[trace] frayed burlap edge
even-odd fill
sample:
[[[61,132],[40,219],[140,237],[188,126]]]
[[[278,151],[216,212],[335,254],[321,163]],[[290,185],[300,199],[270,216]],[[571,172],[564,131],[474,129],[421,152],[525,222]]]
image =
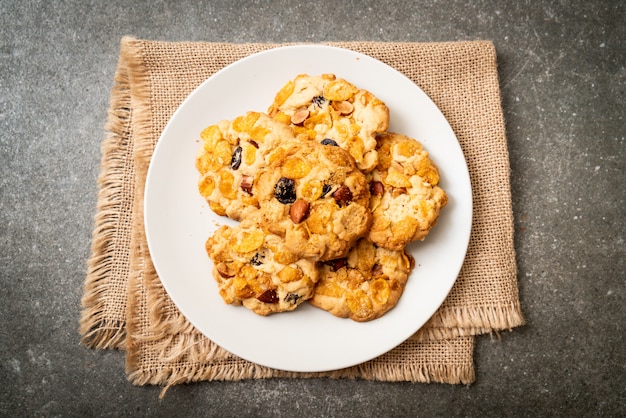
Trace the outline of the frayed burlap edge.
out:
[[[128,352],[135,352],[135,356],[128,359],[127,366],[131,382],[138,384],[165,384],[167,389],[170,385],[200,380],[235,380],[247,378],[278,377],[336,377],[358,378],[363,376],[360,366],[326,374],[298,374],[276,371],[253,364],[240,365],[241,360],[236,358],[215,345],[207,352],[205,344],[211,342],[199,334],[185,319],[186,327],[180,328],[180,335],[164,342],[162,346],[159,339],[172,325],[165,322],[155,325],[148,321],[149,333],[145,335],[133,334],[132,338],[126,337],[130,344]],[[513,327],[523,323],[523,317],[507,319],[502,323],[502,317],[494,313],[500,310],[510,313],[506,307],[494,306],[492,314],[469,308],[446,313],[445,325],[437,313],[426,326],[410,339],[425,342],[435,339],[453,338],[490,332]],[[411,363],[407,372],[398,371],[398,367],[394,367],[393,372],[404,375],[397,380],[428,382],[471,383],[474,379],[473,365],[445,365],[417,366]],[[158,276],[155,282],[149,283],[151,264],[146,244],[135,238],[131,247],[137,256],[129,284],[141,288],[145,286],[153,286],[162,290]],[[144,373],[132,372],[143,354],[136,351],[148,349],[152,352],[160,347],[164,364],[154,368],[144,368]],[[189,353],[195,350],[199,360],[211,359],[211,364],[171,365],[167,363],[180,361],[180,357],[175,352]],[[151,317],[166,318],[170,320],[178,314],[165,306],[163,312],[150,311]],[[146,301],[132,299],[133,294],[140,293],[135,290],[129,290],[128,312],[134,312],[138,305]],[[134,58],[138,56],[141,41],[134,42],[132,38],[125,38],[124,43],[133,43],[136,48]],[[134,225],[134,230],[143,231],[142,216],[133,217],[140,225]],[[388,371],[379,377],[373,376],[372,380],[393,380]],[[469,321],[474,327],[448,329],[451,323],[456,327]],[[150,121],[148,116],[143,125],[145,134],[150,135]],[[139,330],[144,324],[138,322],[129,325],[128,330]],[[142,127],[141,120],[135,120],[135,108],[133,104],[133,126]],[[143,195],[140,200],[134,203],[143,215]],[[152,152],[154,144],[150,144],[144,150],[146,158]],[[349,47],[359,51],[359,43],[350,43]],[[143,86],[149,90],[149,79],[143,79]],[[143,190],[143,182],[137,181],[137,190]],[[135,72],[133,83],[139,81],[139,74]],[[133,84],[133,95],[141,94]],[[151,300],[155,296],[150,289],[148,296]],[[142,150],[136,150],[135,158],[140,156]],[[514,306],[514,312],[521,312],[518,306]],[[499,325],[494,326],[494,317],[499,321]],[[342,43],[334,43],[335,46],[347,46]],[[106,330],[107,324],[98,324]],[[468,337],[472,344],[473,350],[473,337]],[[485,323],[485,328],[476,325]],[[403,363],[399,369],[405,368]],[[370,43],[364,43],[364,48]],[[95,272],[96,268],[89,268]]]
[[[156,384],[165,386],[162,394],[173,385],[203,380],[238,380],[250,378],[297,377],[364,378],[370,380],[455,383],[469,384],[474,381],[474,368],[472,363],[473,337],[465,337],[462,341],[470,364],[427,364],[412,362],[395,363],[391,364],[380,358],[346,369],[321,373],[298,373],[275,370],[239,359],[219,347],[198,332],[171,304],[152,265],[143,233],[143,194],[137,193],[134,204],[135,221],[131,243],[131,267],[127,307],[128,314],[127,333],[127,359],[126,366],[129,380],[136,385]],[[128,75],[132,83],[133,132],[139,137],[151,138],[151,111],[149,97],[150,79],[141,62],[135,59],[140,55],[141,43],[127,42],[123,53],[125,57],[133,56],[136,61],[128,62]],[[136,143],[133,150],[136,172],[135,190],[143,190],[147,168],[154,146],[149,140],[140,144]],[[152,367],[142,363],[147,350],[158,355],[159,362]],[[434,343],[413,338],[407,344]],[[149,319],[146,324],[141,322],[147,315]],[[458,342],[447,342],[443,344],[454,344]]]
[[[209,364],[196,364],[185,367],[167,367],[144,371],[141,376],[137,375],[132,383],[136,385],[157,385],[162,386],[159,398],[163,398],[168,390],[173,386],[204,381],[237,381],[249,379],[277,378],[282,379],[296,378],[307,379],[339,379],[362,380],[392,382],[458,384],[471,385],[475,380],[475,368],[473,363],[460,365],[436,364],[419,364],[411,363],[386,365],[381,362],[382,367],[373,367],[368,363],[333,372],[317,373],[304,373],[284,372],[266,368],[250,362],[240,362],[220,361]],[[473,352],[474,337],[464,337],[472,347],[467,350]]]
[[[122,63],[128,63],[130,54],[120,58],[116,75],[116,85],[112,93],[111,106],[108,125],[109,137],[103,142],[103,165],[101,177],[101,188],[98,201],[98,213],[92,241],[92,255],[89,261],[89,270],[85,285],[83,304],[84,309],[81,321],[82,340],[87,346],[101,348],[123,348],[125,333],[125,319],[112,319],[106,310],[107,298],[102,296],[109,291],[112,256],[109,246],[113,244],[119,215],[116,211],[120,202],[120,185],[116,180],[122,173],[125,161],[121,160],[122,154],[114,148],[132,146],[132,141],[123,135],[128,132],[130,121],[130,100],[128,76],[122,69]],[[420,334],[423,340],[449,338],[461,335],[474,335],[486,332],[510,329],[524,323],[519,305],[508,307],[495,306],[486,310],[481,309],[440,309],[426,325]],[[346,47],[362,52],[376,55],[378,42],[332,42],[328,45]],[[495,50],[490,42],[474,41],[471,48],[488,49],[493,57],[493,61],[495,66]],[[131,44],[138,48],[143,42],[126,36],[122,41],[122,46]],[[283,45],[283,44],[247,45],[253,49],[262,50]],[[498,315],[499,310],[506,315]],[[147,129],[149,121],[145,121]],[[123,143],[126,139],[129,143]]]
[[[146,139],[155,138],[151,125],[152,113],[150,94],[151,88],[149,75],[145,68],[145,64],[137,58],[144,56],[141,52],[142,44],[129,37],[124,37],[122,41],[121,56],[126,64],[130,86],[130,98],[133,111],[132,128],[133,134],[145,140],[135,142],[132,153],[135,169],[135,190],[140,192],[134,194],[133,209],[133,224],[130,247],[130,269],[128,281],[128,297],[126,307],[127,326],[126,344],[127,348],[126,369],[130,380],[142,354],[142,347],[138,337],[145,326],[139,321],[146,316],[141,314],[144,306],[141,299],[144,294],[142,288],[146,277],[157,276],[147,254],[143,223],[143,195],[148,167],[155,143]]]
[[[296,373],[272,369],[238,358],[217,345],[196,330],[172,303],[164,289],[149,258],[145,257],[140,267],[144,273],[142,282],[132,280],[138,288],[134,290],[136,296],[129,307],[137,314],[137,310],[143,310],[143,315],[148,315],[147,326],[135,329],[129,322],[129,352],[127,367],[129,381],[136,385],[163,385],[162,398],[171,386],[207,380],[226,380],[230,381],[266,378],[314,378],[357,379],[381,381],[399,381],[429,383],[434,382],[448,384],[472,384],[475,379],[473,360],[474,334],[485,333],[494,330],[473,328],[461,329],[423,328],[399,347],[380,357],[349,368],[319,373]],[[451,358],[466,357],[466,364],[446,364],[417,361],[389,361],[389,357],[408,352],[419,352],[426,347],[437,344],[444,347],[449,346],[455,353]]]
[[[436,337],[450,338],[456,334],[449,334],[454,331],[463,331],[469,335],[477,335],[494,331],[509,331],[516,327],[523,325],[525,321],[521,313],[520,303],[515,301],[505,305],[491,306],[482,306],[479,308],[465,307],[459,308],[442,308],[423,326],[422,331],[431,335],[432,339],[442,339]]]
[[[437,341],[423,340],[416,334],[397,348],[375,359],[349,368],[319,373],[305,373],[289,372],[268,368],[239,358],[221,348],[197,331],[182,315],[177,309],[171,309],[169,300],[157,276],[152,274],[150,259],[144,259],[146,271],[143,282],[135,285],[142,286],[133,302],[133,309],[143,309],[143,314],[149,315],[148,326],[128,334],[133,343],[132,350],[129,342],[129,352],[137,350],[136,355],[130,355],[127,362],[128,381],[136,385],[158,385],[163,387],[160,397],[164,396],[171,386],[208,380],[236,381],[247,379],[276,378],[315,378],[356,379],[380,381],[394,381],[455,384],[472,384],[476,378],[473,360],[474,336],[469,336]],[[436,352],[444,354],[433,355],[433,347],[437,347]],[[172,329],[178,330],[173,334]]]
[[[105,129],[107,134],[101,145],[102,158],[98,183],[99,189],[90,256],[87,262],[87,273],[84,285],[84,292],[81,304],[83,309],[79,325],[79,331],[82,336],[81,342],[91,348],[105,349],[110,348],[124,348],[126,333],[126,318],[112,318],[107,309],[108,298],[103,294],[111,292],[111,282],[112,270],[120,267],[112,265],[116,262],[113,255],[122,218],[122,206],[124,202],[124,183],[125,173],[134,173],[128,167],[133,164],[128,151],[134,145],[130,134],[131,112],[129,85],[124,58],[120,57],[114,79],[114,85],[112,89],[107,123]]]

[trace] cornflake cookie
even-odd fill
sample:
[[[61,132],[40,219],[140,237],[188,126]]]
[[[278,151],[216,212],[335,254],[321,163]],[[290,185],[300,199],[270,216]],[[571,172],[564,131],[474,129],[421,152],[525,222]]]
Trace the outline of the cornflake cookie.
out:
[[[266,232],[285,237],[286,248],[300,257],[316,260],[326,260],[345,256],[357,239],[366,235],[371,223],[371,214],[368,208],[370,195],[366,177],[356,166],[351,156],[339,147],[321,144],[314,141],[303,141],[295,140],[278,147],[268,155],[268,168],[259,178],[257,185],[257,197],[260,203],[260,223]]]
[[[384,133],[377,136],[379,162],[375,170],[368,174],[371,194],[370,207],[374,219],[368,236],[376,245],[394,250],[400,250],[412,241],[423,240],[437,221],[441,210],[447,203],[447,196],[444,190],[438,186],[439,180],[438,170],[418,141],[400,134]]]
[[[242,305],[260,315],[267,315],[277,312],[291,311],[313,295],[314,287],[318,279],[318,272],[313,261],[301,259],[286,249],[282,238],[276,235],[265,233],[253,220],[245,220],[235,227],[222,226],[206,241],[206,251],[214,264],[213,275],[218,284],[219,294],[227,304]]]
[[[293,130],[288,126],[271,118],[266,114],[255,112],[249,112],[230,121],[224,120],[207,128],[200,134],[204,144],[200,149],[196,158],[196,167],[200,174],[198,186],[200,193],[207,201],[211,209],[219,215],[227,216],[235,220],[243,219],[248,213],[257,209],[259,205],[255,190],[259,174],[265,169],[267,153],[279,144],[294,138]]]
[[[292,125],[296,134],[306,134],[310,140],[333,142],[349,152],[356,162],[358,168],[366,172],[374,168],[377,163],[375,134],[386,130],[389,123],[389,111],[386,105],[369,92],[358,88],[344,79],[338,78],[333,74],[327,74],[316,76],[302,74],[285,84],[277,94],[268,112],[272,117]]]
[[[320,265],[320,276],[314,295],[310,301],[312,305],[329,312],[338,317],[347,318],[360,322],[368,321],[378,318],[393,308],[397,303],[404,290],[410,273],[414,266],[414,261],[411,255],[402,250],[396,251],[378,247],[367,239],[361,239],[345,258],[329,261]]]

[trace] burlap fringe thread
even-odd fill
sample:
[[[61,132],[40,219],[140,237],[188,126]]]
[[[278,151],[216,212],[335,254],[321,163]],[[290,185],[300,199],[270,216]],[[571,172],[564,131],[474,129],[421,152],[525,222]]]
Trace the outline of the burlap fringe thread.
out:
[[[127,174],[135,171],[128,168],[133,166],[133,159],[127,157],[132,154],[126,150],[132,150],[131,121],[131,110],[130,95],[126,93],[130,88],[127,76],[122,69],[125,64],[120,60],[116,74],[110,100],[111,105],[106,126],[107,135],[101,145],[102,160],[98,182],[99,188],[97,203],[97,214],[94,220],[94,230],[92,236],[91,257],[87,264],[87,273],[82,304],[85,309],[80,321],[80,332],[82,336],[82,343],[91,348],[103,349],[112,348],[125,348],[126,332],[126,318],[111,318],[107,309],[107,298],[101,296],[105,293],[110,293],[111,284],[108,279],[112,276],[111,272],[115,268],[123,268],[124,264],[113,264],[113,254],[126,252],[127,248],[115,249],[120,223],[129,221],[121,218],[129,212],[122,207],[133,203],[123,193],[123,183]],[[131,177],[130,182],[135,182]]]
[[[150,335],[141,335],[141,328],[130,316],[127,324],[129,336],[128,340],[129,347],[126,367],[130,381],[137,385],[167,383],[161,396],[173,385],[200,380],[237,380],[246,378],[293,377],[305,378],[318,377],[343,378],[356,378],[367,376],[374,380],[471,383],[474,379],[474,365],[427,365],[403,364],[399,367],[371,367],[369,362],[350,368],[322,373],[295,373],[275,370],[239,359],[233,359],[232,355],[200,335],[178,311],[169,307],[170,302],[161,285],[150,259],[143,235],[134,233],[131,245],[131,284],[146,287],[148,295],[157,295],[147,301],[151,316]],[[144,65],[136,60],[130,60],[130,56],[124,56],[128,63],[128,75],[132,89],[132,108],[136,110],[133,123],[134,133],[138,138],[159,137],[151,129],[150,90],[149,80],[146,76]],[[136,181],[134,190],[143,190],[145,183],[145,174],[142,170],[147,169],[155,144],[145,141],[135,144]],[[145,367],[140,367],[141,349],[143,345],[149,346],[168,367],[161,367],[146,372]],[[143,195],[137,195],[135,201],[134,211],[136,220],[135,231],[143,231]],[[140,292],[129,291],[128,312],[135,312],[141,303]],[[141,51],[129,49],[125,52],[135,57],[142,56]],[[230,363],[231,367],[224,367],[220,362]],[[427,341],[428,336],[424,336],[422,341]],[[172,335],[171,329],[178,331]],[[445,332],[440,328],[440,335]]]
[[[150,98],[150,81],[143,62],[137,60],[141,55],[142,44],[125,37],[111,96],[111,106],[106,128],[108,133],[102,145],[103,156],[99,186],[98,204],[87,276],[82,303],[84,308],[80,326],[83,344],[92,348],[126,348],[128,353],[126,366],[129,380],[136,385],[154,384],[165,385],[161,397],[172,385],[203,380],[236,380],[250,378],[284,377],[360,378],[369,362],[346,369],[324,373],[296,373],[277,371],[238,359],[201,335],[171,304],[155,272],[145,272],[152,268],[145,240],[134,233],[124,250],[130,249],[128,279],[123,294],[128,295],[127,314],[135,311],[142,302],[137,299],[140,292],[133,291],[129,286],[147,286],[155,296],[150,302],[150,334],[141,336],[140,326],[128,315],[124,318],[112,318],[107,315],[106,299],[101,295],[110,291],[111,284],[106,280],[112,270],[120,267],[112,263],[116,232],[120,225],[132,221],[133,231],[143,231],[143,194],[129,203],[121,188],[122,181],[131,181],[135,190],[143,190],[146,176],[136,172],[133,178],[122,178],[128,173],[141,166],[138,161],[149,162],[155,144],[148,141],[138,144],[133,142],[133,137],[158,138],[158,133],[153,132]],[[449,308],[438,311],[424,327],[409,340],[418,343],[427,343],[434,340],[457,339],[460,344],[470,344],[473,351],[474,340],[472,336],[516,327],[525,323],[518,302],[511,302],[511,306]],[[475,380],[473,364],[454,364],[418,365],[406,363],[368,369],[366,375],[374,380],[397,381],[444,382],[469,384]],[[140,354],[138,348],[143,345],[149,345],[169,367],[157,367],[151,370],[139,367]],[[123,214],[134,215],[123,219]],[[173,327],[178,332],[171,334]]]

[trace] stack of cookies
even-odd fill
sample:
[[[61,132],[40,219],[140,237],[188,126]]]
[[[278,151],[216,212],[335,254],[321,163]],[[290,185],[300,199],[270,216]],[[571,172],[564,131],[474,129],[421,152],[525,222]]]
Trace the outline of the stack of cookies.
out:
[[[306,301],[337,316],[361,322],[377,318],[396,306],[415,263],[405,248],[410,242],[424,239],[438,219],[440,211],[447,203],[447,195],[439,186],[439,172],[418,140],[389,131],[389,108],[369,92],[331,74],[302,75],[284,84],[266,113],[251,111],[232,120],[225,120],[206,128],[201,134],[203,143],[195,162],[200,175],[198,189],[214,212],[241,222],[236,227],[222,226],[206,241],[206,250],[214,265],[213,273],[221,296],[227,304],[243,305],[260,315],[293,310]]]

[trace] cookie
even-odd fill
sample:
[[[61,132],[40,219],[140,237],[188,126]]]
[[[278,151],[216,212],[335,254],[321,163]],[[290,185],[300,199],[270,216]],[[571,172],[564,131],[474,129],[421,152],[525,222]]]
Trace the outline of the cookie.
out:
[[[356,162],[358,168],[366,172],[374,168],[377,164],[376,143],[375,134],[386,130],[389,123],[389,111],[386,105],[369,92],[331,74],[315,76],[302,74],[285,84],[277,94],[268,111],[271,116],[292,125],[296,134],[304,134],[311,140],[333,142],[349,152]]]
[[[371,194],[370,204],[373,220],[369,237],[375,244],[389,249],[400,250],[412,241],[423,240],[438,220],[441,209],[447,205],[447,195],[439,185],[439,171],[420,143],[416,140],[400,134],[384,133],[377,136],[379,162],[376,168],[368,174]]]
[[[347,318],[360,322],[369,321],[378,318],[393,308],[397,303],[404,290],[411,271],[414,266],[414,261],[410,254],[403,250],[397,251],[378,247],[367,239],[361,239],[349,253],[346,258],[325,262],[319,268],[319,279],[314,295],[310,300],[311,305],[327,311],[338,317]]]
[[[259,173],[265,169],[265,160],[267,153],[279,144],[295,138],[292,128],[271,118],[265,114],[257,112],[249,112],[230,121],[224,120],[208,127],[200,134],[204,145],[199,149],[196,159],[196,167],[200,175],[198,186],[200,193],[207,201],[211,209],[217,214],[239,220],[260,206],[255,194],[255,186]]]
[[[260,223],[266,232],[284,236],[286,248],[300,257],[316,260],[327,260],[344,256],[357,239],[366,235],[371,223],[371,214],[368,207],[370,198],[369,187],[365,175],[357,168],[353,159],[347,152],[338,147],[307,140],[295,140],[278,147],[268,155],[267,170],[259,176],[256,191],[260,206]]]
[[[278,312],[291,311],[313,295],[314,287],[318,279],[318,272],[313,261],[301,259],[286,249],[282,238],[273,234],[267,234],[253,220],[244,220],[235,227],[221,226],[206,242],[206,251],[214,264],[213,275],[218,285],[220,295],[227,304],[242,305],[260,315],[267,315]]]

